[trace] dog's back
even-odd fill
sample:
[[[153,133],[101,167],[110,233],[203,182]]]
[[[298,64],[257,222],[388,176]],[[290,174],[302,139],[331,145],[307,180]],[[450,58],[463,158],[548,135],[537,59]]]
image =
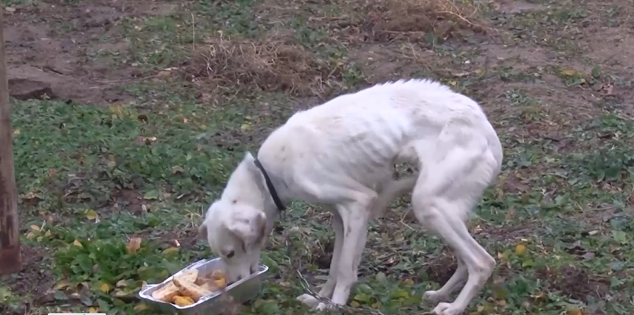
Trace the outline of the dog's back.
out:
[[[323,172],[345,174],[358,181],[370,184],[384,178],[388,168],[391,169],[394,163],[408,162],[417,163],[420,158],[413,148],[414,143],[428,141],[431,145],[450,124],[455,129],[460,127],[465,134],[479,133],[486,137],[501,162],[501,148],[496,134],[479,105],[468,97],[454,92],[442,84],[427,80],[403,80],[374,86],[356,93],[343,95],[323,104],[295,114],[265,141],[260,150],[263,159],[273,151],[277,160],[282,159],[289,165],[302,162],[295,160],[301,157],[313,156],[318,158],[311,159],[312,167]]]

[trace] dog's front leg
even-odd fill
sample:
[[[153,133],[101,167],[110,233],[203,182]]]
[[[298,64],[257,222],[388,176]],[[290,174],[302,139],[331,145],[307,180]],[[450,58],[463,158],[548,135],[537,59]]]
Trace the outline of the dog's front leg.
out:
[[[335,286],[331,301],[336,305],[346,305],[351,288],[358,281],[358,267],[367,238],[367,225],[369,220],[369,216],[367,204],[363,203],[354,203],[347,206],[338,206],[338,211],[341,216],[343,227],[343,240],[341,250],[338,261],[335,261],[333,255],[333,263],[337,263]],[[324,303],[319,303],[316,310],[324,310],[331,306]],[[331,273],[333,266],[331,265]],[[327,280],[330,281],[331,277]]]
[[[322,287],[318,294],[321,297],[331,299],[337,282],[338,270],[344,235],[344,229],[341,216],[337,211],[333,211],[332,223],[331,223],[334,230],[335,240],[327,281]],[[319,300],[309,294],[303,294],[296,299],[314,309],[319,304]]]

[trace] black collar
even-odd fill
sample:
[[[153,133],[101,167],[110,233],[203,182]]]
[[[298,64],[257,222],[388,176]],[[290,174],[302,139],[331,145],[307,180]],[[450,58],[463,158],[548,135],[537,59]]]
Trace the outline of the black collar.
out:
[[[258,168],[261,172],[265,180],[266,185],[273,200],[276,206],[279,211],[283,211],[287,209],[286,208],[283,204],[278,195],[267,173],[261,163],[258,159],[254,159],[254,163]]]

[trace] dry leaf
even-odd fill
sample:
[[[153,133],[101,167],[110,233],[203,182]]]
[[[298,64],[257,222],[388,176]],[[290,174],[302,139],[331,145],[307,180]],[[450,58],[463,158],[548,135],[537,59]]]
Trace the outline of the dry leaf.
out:
[[[133,254],[136,253],[139,248],[140,248],[142,240],[141,238],[136,237],[130,239],[126,247],[129,254]]]
[[[572,69],[565,69],[561,71],[560,74],[564,76],[574,76],[578,74],[578,72],[576,70]]]
[[[54,287],[55,290],[62,290],[71,285],[70,284],[67,280],[61,280],[61,281],[57,283]]]
[[[110,286],[106,283],[102,283],[100,286],[100,290],[105,293],[108,293],[110,290]]]
[[[35,225],[31,225],[30,228],[35,231],[40,231],[41,229],[39,226]]]
[[[77,246],[78,247],[83,247],[81,243],[77,240],[76,239],[73,243],[73,245]]]
[[[522,244],[518,244],[515,249],[516,254],[520,256],[525,254],[526,250],[526,246]]]
[[[99,308],[98,308],[93,307],[89,308],[89,313],[97,313],[99,312]]]
[[[138,303],[140,304],[135,305],[134,310],[139,311],[141,311],[149,309],[149,308],[146,304],[142,303]]]
[[[91,209],[86,212],[86,218],[89,220],[98,220],[98,215],[96,211],[92,209]]]
[[[179,251],[179,248],[175,247],[171,247],[166,249],[161,252],[165,255],[172,254],[170,253],[175,253]]]

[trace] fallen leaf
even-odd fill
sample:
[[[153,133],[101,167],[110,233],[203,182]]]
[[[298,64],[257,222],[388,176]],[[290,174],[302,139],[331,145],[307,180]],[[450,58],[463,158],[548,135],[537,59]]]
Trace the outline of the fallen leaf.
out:
[[[56,284],[55,283],[54,289],[57,290],[62,290],[66,288],[71,285],[70,284],[69,281],[65,280],[61,280],[61,281]]]
[[[114,296],[117,297],[122,297],[127,295],[129,294],[124,291],[119,289],[117,289],[116,291],[115,289]]]
[[[120,104],[114,104],[110,106],[111,111],[114,113],[115,118],[119,118],[123,117],[123,112],[122,108]]]
[[[165,78],[170,76],[171,75],[171,71],[167,70],[162,70],[164,71],[160,71],[156,76],[160,78]]]
[[[20,129],[16,129],[13,131],[13,135],[16,136],[20,134]]]
[[[519,256],[524,255],[526,252],[526,246],[522,244],[518,244],[515,249],[516,254]]]
[[[94,307],[90,307],[92,308],[89,308],[89,313],[98,313],[99,311],[99,309]]]
[[[168,255],[173,253],[177,253],[179,250],[179,248],[175,247],[170,247],[166,249],[161,252],[165,255]]]
[[[414,285],[414,281],[412,279],[408,278],[404,280],[403,279],[403,284],[409,286],[410,286]]]
[[[583,315],[582,309],[574,307],[571,307],[567,309],[566,314],[569,315]]]
[[[359,308],[360,306],[360,305],[356,300],[355,302],[354,300],[350,302],[350,306],[353,308]]]
[[[182,174],[184,173],[184,169],[182,167],[178,166],[174,166],[173,168],[172,166],[172,174]]]
[[[140,248],[142,240],[141,238],[136,237],[130,239],[126,247],[129,254],[133,254],[136,253],[139,248]]]
[[[578,74],[579,74],[579,72],[573,69],[565,69],[561,71],[560,74],[564,76],[574,76]]]
[[[91,209],[86,212],[86,218],[89,220],[97,220],[98,218],[98,214],[95,210]]]
[[[28,234],[27,232],[26,238],[30,240],[31,239],[35,238],[35,234],[33,232],[29,232]]]
[[[121,279],[123,280],[120,280],[116,283],[116,287],[123,288],[121,287],[126,287],[127,285],[127,281],[125,279]]]
[[[102,283],[100,286],[100,290],[105,293],[108,293],[110,290],[110,286],[106,283]]]
[[[35,231],[40,231],[41,229],[39,226],[35,225],[31,225],[30,228]]]
[[[44,235],[44,236],[49,237],[53,234],[49,231],[51,230],[47,230]]]
[[[140,303],[134,306],[134,310],[139,311],[143,311],[149,309],[149,308],[146,304],[142,303]]]
[[[83,247],[81,243],[76,239],[75,241],[74,239],[73,245],[77,246],[78,247]]]

